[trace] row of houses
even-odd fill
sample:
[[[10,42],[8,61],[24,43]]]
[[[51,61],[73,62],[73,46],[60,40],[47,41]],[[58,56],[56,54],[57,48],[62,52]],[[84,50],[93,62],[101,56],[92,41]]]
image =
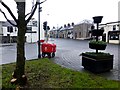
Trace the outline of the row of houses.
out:
[[[91,31],[91,26],[94,26],[92,25],[96,26],[94,24],[89,22],[85,22],[87,21],[77,24],[69,26],[64,27],[60,26],[62,27],[56,29],[54,28],[49,31],[49,36],[52,38],[63,38],[78,39],[91,39],[96,38],[92,36]],[[103,36],[102,36],[98,38],[109,43],[113,43],[118,44],[120,41],[120,21],[116,21],[118,22],[110,22],[105,24],[101,24],[99,25],[99,29],[102,29],[100,28],[104,29],[104,31]]]
[[[5,21],[0,21],[0,42],[3,43],[12,43],[17,42],[17,35],[18,31],[17,27],[12,26],[9,22]],[[31,20],[27,25],[27,30],[25,36],[25,41],[29,43],[33,42],[37,42],[38,40],[38,29],[37,25],[38,27],[37,22],[33,17]],[[44,31],[41,31],[40,38],[43,39],[44,39]],[[14,24],[16,23],[12,20],[10,21]]]
[[[89,34],[90,29],[93,24],[92,23],[84,22],[83,23],[75,24],[77,25],[72,24],[68,26],[64,26],[66,25],[59,27],[61,28],[54,29],[56,28],[51,29],[49,32],[49,36],[52,38],[64,38],[79,39],[84,38],[85,39],[90,38],[90,32]]]

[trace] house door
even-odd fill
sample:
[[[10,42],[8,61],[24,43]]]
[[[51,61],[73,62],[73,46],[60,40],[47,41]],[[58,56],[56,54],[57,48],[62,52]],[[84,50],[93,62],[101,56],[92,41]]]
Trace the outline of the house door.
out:
[[[75,40],[77,37],[77,33],[75,33]]]

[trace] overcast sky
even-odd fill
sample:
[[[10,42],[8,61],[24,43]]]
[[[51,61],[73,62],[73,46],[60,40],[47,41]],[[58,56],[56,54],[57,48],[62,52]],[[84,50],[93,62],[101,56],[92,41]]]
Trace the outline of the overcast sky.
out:
[[[118,3],[120,0],[48,0],[41,5],[42,9],[41,16],[41,25],[44,21],[48,21],[48,23],[51,27],[54,26],[64,26],[62,25],[70,23],[74,22],[76,24],[80,22],[85,19],[92,20],[92,17],[97,16],[104,16],[102,22],[102,23],[113,22],[118,20]],[[16,3],[13,1],[15,0],[3,0],[10,8],[16,16],[17,18],[17,14]],[[32,2],[33,0],[26,0],[26,13],[30,12],[32,6]],[[12,19],[7,11],[0,4],[0,8],[7,14],[10,19]],[[5,20],[4,16],[0,13],[0,21],[1,21]],[[38,10],[37,10],[34,16],[34,18],[38,19]],[[41,0],[39,1],[43,1],[45,0]],[[34,0],[35,1],[37,0]]]

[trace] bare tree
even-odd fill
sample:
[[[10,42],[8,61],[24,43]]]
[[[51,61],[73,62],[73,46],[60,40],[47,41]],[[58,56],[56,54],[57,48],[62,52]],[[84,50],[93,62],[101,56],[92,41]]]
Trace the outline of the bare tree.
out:
[[[18,19],[16,19],[16,18],[8,6],[1,0],[0,1],[0,2],[4,8],[6,8],[9,13],[12,17],[16,23],[16,25],[11,22],[10,21],[5,14],[0,8],[0,10],[3,14],[8,22],[14,26],[16,26],[18,28],[17,43],[17,57],[16,64],[16,68],[14,72],[13,77],[17,79],[15,80],[16,84],[22,85],[26,83],[24,82],[23,81],[25,77],[25,51],[24,53],[25,38],[26,28],[28,23],[31,19],[35,12],[37,8],[37,4],[39,3],[38,0],[36,2],[36,3],[32,9],[31,13],[30,13],[26,15],[25,16],[25,0],[15,0],[16,4],[17,4],[18,14]],[[27,16],[29,15],[29,16],[26,20],[26,16]]]

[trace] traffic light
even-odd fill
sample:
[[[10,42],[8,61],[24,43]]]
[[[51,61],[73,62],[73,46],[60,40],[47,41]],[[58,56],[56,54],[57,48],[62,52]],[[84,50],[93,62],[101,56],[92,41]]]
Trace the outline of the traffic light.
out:
[[[43,29],[46,30],[47,30],[47,21],[43,22]]]

